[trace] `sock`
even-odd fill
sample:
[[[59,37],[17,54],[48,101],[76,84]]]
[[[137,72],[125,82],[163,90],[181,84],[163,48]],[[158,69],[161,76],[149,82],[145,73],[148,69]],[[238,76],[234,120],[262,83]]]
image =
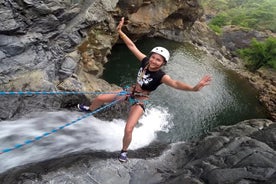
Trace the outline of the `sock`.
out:
[[[84,106],[82,107],[86,109],[86,110],[90,110],[89,106]]]
[[[127,151],[121,150],[121,154],[125,156],[127,155]]]

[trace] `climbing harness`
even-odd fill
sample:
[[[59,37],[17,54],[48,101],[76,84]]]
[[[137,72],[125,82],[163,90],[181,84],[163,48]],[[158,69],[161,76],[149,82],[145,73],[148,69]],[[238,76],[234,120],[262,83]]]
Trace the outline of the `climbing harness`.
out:
[[[141,97],[149,97],[149,95],[147,92],[146,94],[142,92],[136,91],[136,85],[133,85],[132,88],[132,92],[128,95],[126,100],[128,100],[131,105],[132,106],[137,104],[138,105],[143,109],[144,112],[145,110],[145,106],[147,105],[148,101],[149,100],[139,100],[134,97],[138,97],[136,96]],[[124,90],[128,90],[130,89],[129,87],[126,89]]]

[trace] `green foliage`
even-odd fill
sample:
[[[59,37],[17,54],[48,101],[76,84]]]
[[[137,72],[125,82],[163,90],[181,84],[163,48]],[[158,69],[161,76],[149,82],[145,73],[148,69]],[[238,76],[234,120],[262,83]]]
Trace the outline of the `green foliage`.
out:
[[[223,31],[220,30],[222,29],[220,28],[224,26],[227,25],[227,16],[223,15],[225,14],[221,14],[217,16],[212,19],[209,25],[210,28],[215,32],[219,34]]]
[[[211,29],[212,30],[220,35],[222,32],[221,27],[220,27],[216,25],[211,25],[213,24],[209,25],[209,26]]]
[[[204,6],[202,7],[212,7],[212,10],[216,12],[217,13],[223,10],[226,10],[228,8],[227,1],[225,0],[207,0],[209,1],[204,0],[200,0],[199,3],[200,3]]]
[[[241,49],[238,52],[243,59],[247,62],[246,66],[251,70],[254,71],[258,69],[263,66],[267,66],[276,69],[276,38],[271,37],[262,42],[260,42],[255,39],[253,39],[249,48]]]
[[[224,13],[220,14],[215,17],[211,20],[210,25],[215,25],[221,27],[227,25],[228,19],[229,19],[226,14],[222,14]]]
[[[221,27],[227,25],[235,25],[258,30],[262,31],[267,29],[273,31],[271,32],[276,32],[276,0],[263,0],[261,1],[253,0],[202,0],[202,4],[205,9],[217,15],[213,19],[209,24],[209,25]]]

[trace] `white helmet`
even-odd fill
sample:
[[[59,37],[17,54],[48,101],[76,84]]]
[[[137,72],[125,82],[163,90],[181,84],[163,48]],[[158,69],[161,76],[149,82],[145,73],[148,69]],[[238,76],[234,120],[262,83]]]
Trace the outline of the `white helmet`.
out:
[[[164,57],[164,58],[167,63],[170,57],[170,54],[168,50],[166,48],[162,47],[154,47],[151,51],[151,53],[156,53]]]

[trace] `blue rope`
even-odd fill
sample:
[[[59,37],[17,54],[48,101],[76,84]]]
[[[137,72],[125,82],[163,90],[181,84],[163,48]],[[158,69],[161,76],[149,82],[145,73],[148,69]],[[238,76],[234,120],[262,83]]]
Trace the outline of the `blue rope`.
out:
[[[64,125],[57,128],[53,129],[49,132],[45,132],[45,133],[32,139],[24,141],[24,143],[20,144],[16,144],[14,147],[8,148],[1,150],[0,155],[4,153],[10,152],[16,149],[18,149],[26,145],[30,144],[34,142],[42,139],[52,134],[57,132],[57,131],[61,130],[86,118],[98,112],[114,105],[120,101],[122,99],[117,99],[110,103],[102,107],[101,107],[90,113],[85,114],[85,115],[80,117],[73,121],[65,124]],[[119,95],[125,94],[127,92],[121,93],[120,91]]]
[[[54,94],[64,95],[75,94],[73,95],[86,94],[92,94],[96,95],[103,94],[112,94],[125,95],[129,93],[124,90],[120,92],[85,92],[69,91],[49,91],[51,92],[45,91],[38,92],[30,91],[18,91],[16,92],[12,91],[10,92],[0,91],[0,95],[56,95]]]

